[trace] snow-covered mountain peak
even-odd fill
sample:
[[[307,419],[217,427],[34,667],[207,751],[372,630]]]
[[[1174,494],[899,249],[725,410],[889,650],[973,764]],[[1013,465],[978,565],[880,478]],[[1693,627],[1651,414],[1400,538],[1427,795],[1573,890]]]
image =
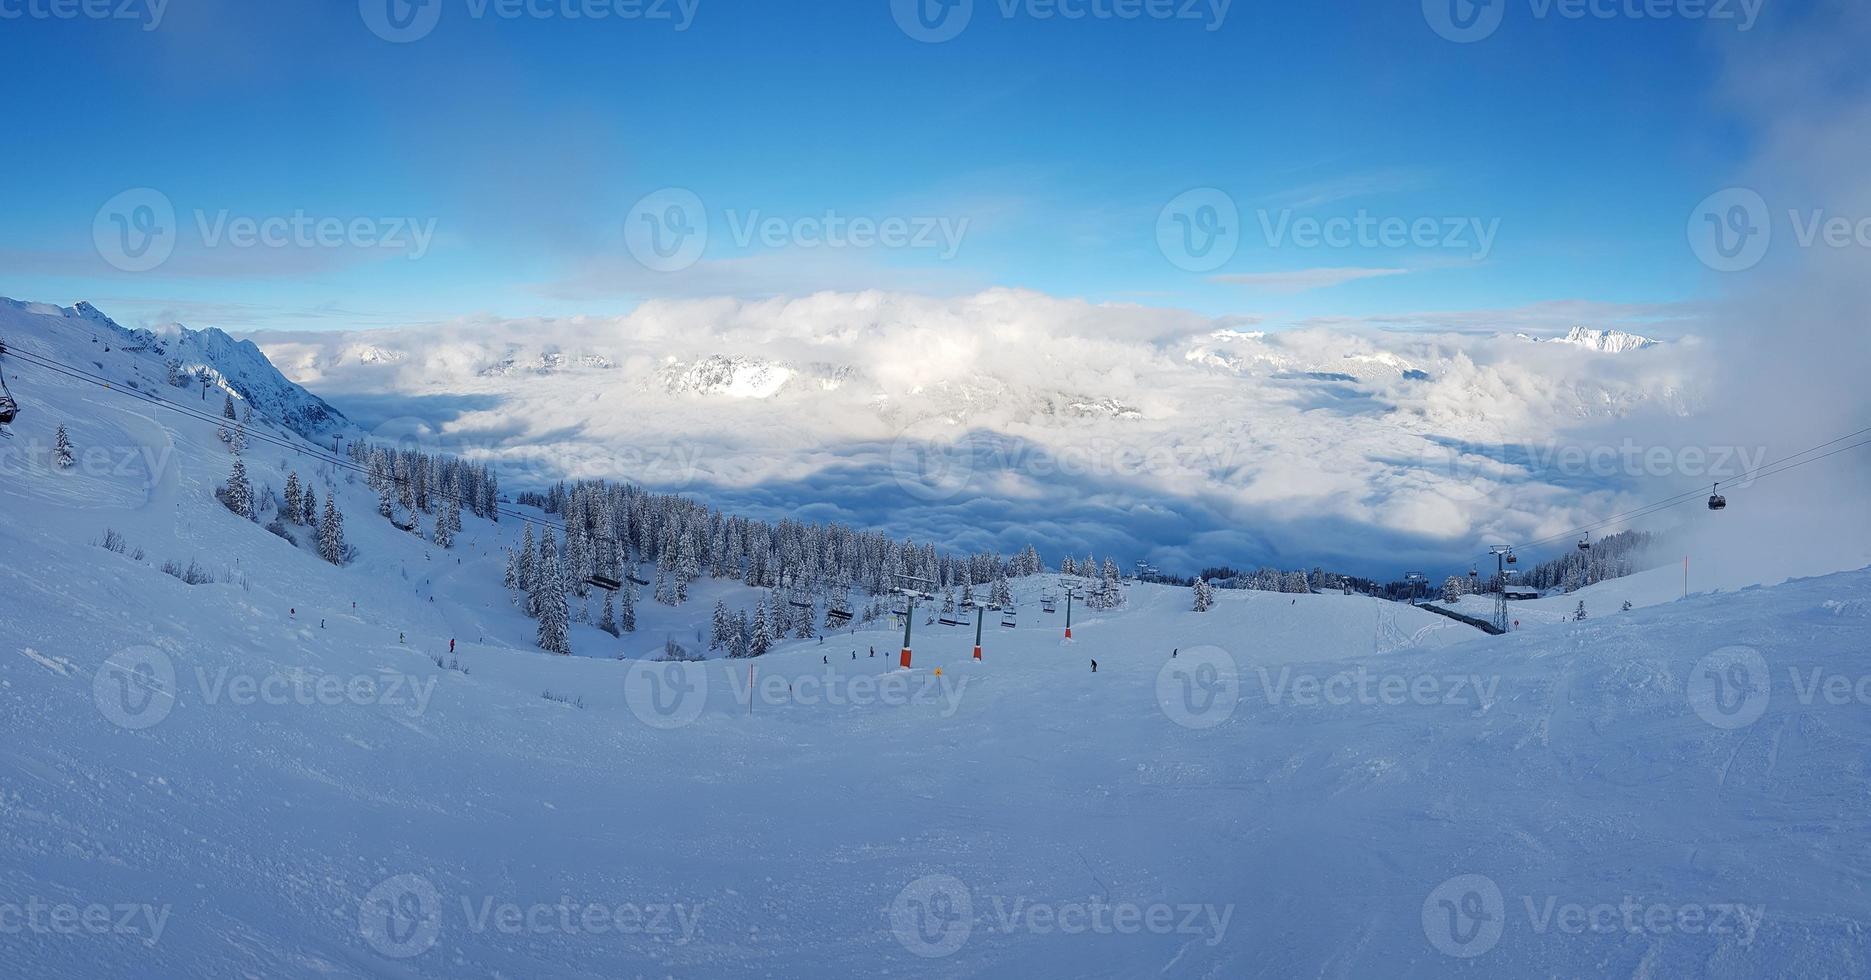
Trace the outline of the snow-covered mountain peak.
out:
[[[1659,346],[1662,341],[1614,329],[1598,329],[1575,325],[1564,337],[1554,338],[1549,342],[1575,346],[1602,353],[1623,353]],[[1523,338],[1539,342],[1540,339],[1518,334]]]
[[[29,350],[36,337],[42,354],[55,357],[58,350],[84,341],[99,346],[99,356],[112,350],[160,358],[160,373],[140,362],[119,366],[126,375],[142,374],[152,385],[189,386],[206,377],[208,386],[253,404],[254,409],[313,439],[351,424],[332,406],[282,375],[255,343],[237,340],[218,328],[193,329],[173,323],[156,329],[124,327],[89,302],[80,302],[69,308],[0,299],[0,333]],[[92,367],[103,370],[107,366],[94,355]]]

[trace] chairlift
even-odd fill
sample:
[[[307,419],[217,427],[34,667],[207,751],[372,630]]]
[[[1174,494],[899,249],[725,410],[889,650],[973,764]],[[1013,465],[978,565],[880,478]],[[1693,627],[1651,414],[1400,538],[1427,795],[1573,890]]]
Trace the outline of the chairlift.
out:
[[[602,590],[614,593],[620,591],[623,583],[615,578],[599,574],[594,574],[587,578],[587,584]]]
[[[633,572],[626,575],[628,581],[635,585],[646,587],[651,584],[648,580],[640,578]]]
[[[1055,600],[1048,598],[1042,600],[1042,611],[1047,614],[1051,614],[1056,613],[1056,609]]]
[[[18,403],[11,394],[5,383],[4,373],[0,371],[0,432],[5,432],[4,427],[14,421],[19,411]],[[0,358],[4,357],[6,350],[5,342],[0,340]]]
[[[1590,552],[1591,548],[1589,533],[1588,531],[1580,540],[1577,545],[1579,551]]]
[[[1506,556],[1505,563],[1509,565],[1513,565],[1517,564],[1517,556],[1510,551]]]
[[[1015,608],[1010,605],[1003,614],[1001,621],[1002,626],[1008,628],[1017,628],[1016,613]]]
[[[796,608],[807,609],[812,609],[814,605],[811,601],[805,601],[789,599],[788,604]]]
[[[853,615],[850,611],[839,609],[831,609],[826,612],[826,621],[828,626],[841,627],[847,624],[853,619]]]
[[[1712,511],[1719,511],[1725,509],[1727,503],[1724,495],[1719,494],[1719,485],[1718,483],[1713,486],[1713,491],[1708,501],[1708,508]]]
[[[956,626],[965,625],[965,622],[948,614],[945,614],[937,620],[941,625],[948,626]]]

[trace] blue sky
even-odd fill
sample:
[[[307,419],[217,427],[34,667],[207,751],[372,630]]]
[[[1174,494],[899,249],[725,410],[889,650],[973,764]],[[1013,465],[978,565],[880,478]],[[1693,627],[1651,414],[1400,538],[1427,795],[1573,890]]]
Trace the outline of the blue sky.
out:
[[[1316,4],[1194,4],[1191,19],[1042,18],[1043,1],[976,0],[965,30],[940,44],[910,38],[885,0],[796,5],[693,0],[692,19],[671,0],[666,19],[566,19],[588,0],[533,0],[551,16],[500,17],[478,0],[431,0],[439,17],[426,37],[394,44],[373,33],[360,4],[175,0],[135,21],[21,17],[0,21],[0,61],[10,146],[0,159],[8,215],[0,227],[0,295],[68,303],[88,298],[127,323],[175,319],[236,330],[381,326],[462,316],[625,312],[647,297],[883,288],[951,295],[993,285],[1262,318],[1272,327],[1316,317],[1381,317],[1427,311],[1508,310],[1575,299],[1636,308],[1706,297],[1714,281],[1685,243],[1685,221],[1700,199],[1728,184],[1749,150],[1714,91],[1734,22],[1542,17],[1534,0],[1509,0],[1494,35],[1466,45],[1441,38],[1418,3]],[[93,239],[102,206],[124,190],[154,188],[177,212],[174,256],[148,272],[113,269]],[[692,190],[710,224],[700,261],[673,273],[648,270],[634,258],[624,230],[639,199],[667,188]],[[1192,188],[1216,188],[1239,213],[1237,249],[1215,269],[1180,268],[1157,242],[1165,205]],[[389,246],[237,246],[201,235],[219,217],[265,219],[299,215],[369,225]],[[954,254],[926,247],[803,247],[798,221],[827,215],[963,230]],[[1266,230],[1360,216],[1467,230],[1447,248],[1362,242],[1316,248]],[[755,217],[781,219],[777,245],[735,233]],[[401,220],[435,235],[418,259]]]

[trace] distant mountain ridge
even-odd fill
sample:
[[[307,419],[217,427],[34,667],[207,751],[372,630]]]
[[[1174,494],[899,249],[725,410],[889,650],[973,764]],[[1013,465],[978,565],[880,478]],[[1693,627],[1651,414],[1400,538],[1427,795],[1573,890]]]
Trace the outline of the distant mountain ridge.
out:
[[[1623,353],[1660,346],[1663,341],[1614,329],[1598,329],[1574,325],[1565,337],[1544,340],[1523,333],[1515,336],[1537,343],[1542,342],[1571,345],[1603,353]]]
[[[125,351],[150,353],[170,364],[173,373],[191,378],[206,375],[209,385],[253,406],[254,410],[309,438],[318,438],[353,426],[339,410],[284,376],[252,340],[236,340],[217,328],[192,329],[179,324],[133,329],[122,326],[89,302],[80,302],[69,308],[48,304],[23,302],[0,297],[0,331],[18,345],[62,320],[67,325],[89,325],[110,337]]]

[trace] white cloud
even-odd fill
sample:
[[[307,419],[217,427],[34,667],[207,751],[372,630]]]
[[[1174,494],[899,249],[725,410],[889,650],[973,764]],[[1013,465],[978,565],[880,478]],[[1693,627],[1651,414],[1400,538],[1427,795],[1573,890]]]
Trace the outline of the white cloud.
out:
[[[1465,554],[1483,536],[1512,539],[1617,500],[1620,480],[1558,481],[1516,465],[1444,465],[1438,446],[1476,442],[1498,457],[1591,423],[1615,427],[1696,410],[1701,350],[1679,345],[1614,357],[1502,337],[1353,328],[1244,334],[1238,319],[997,289],[949,299],[886,291],[830,292],[792,298],[660,300],[620,317],[472,321],[350,334],[255,335],[283,369],[364,422],[411,415],[429,422],[446,442],[504,460],[512,483],[599,474],[703,492],[725,504],[771,513],[815,512],[965,545],[1108,551],[1131,557],[1199,555],[1204,562],[1326,562],[1361,568],[1424,554]],[[934,499],[904,484],[902,437],[935,425],[967,446],[961,493]]]

